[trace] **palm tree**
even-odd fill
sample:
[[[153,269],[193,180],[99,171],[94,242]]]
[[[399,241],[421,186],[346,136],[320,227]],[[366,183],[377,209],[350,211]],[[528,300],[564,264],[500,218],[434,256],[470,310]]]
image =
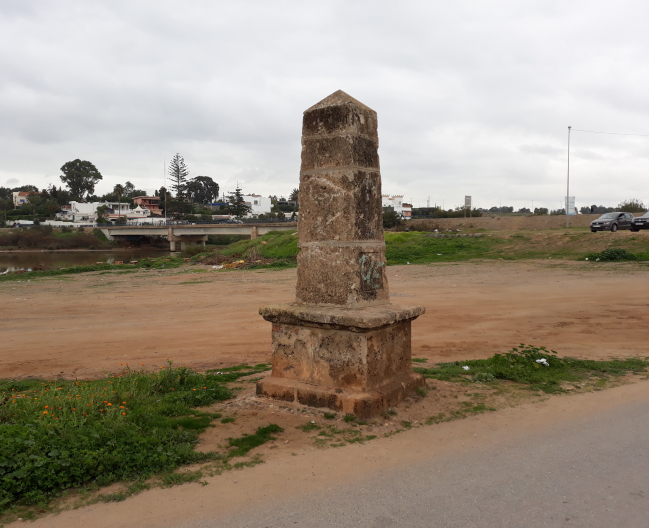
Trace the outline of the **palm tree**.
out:
[[[118,223],[121,216],[121,198],[125,192],[125,189],[123,185],[119,184],[116,184],[113,190],[113,193],[117,195],[118,199]]]

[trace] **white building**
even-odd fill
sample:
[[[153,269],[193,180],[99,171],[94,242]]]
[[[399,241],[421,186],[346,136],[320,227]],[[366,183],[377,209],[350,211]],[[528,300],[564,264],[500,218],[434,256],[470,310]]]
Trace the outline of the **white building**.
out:
[[[97,217],[97,209],[101,206],[106,206],[107,208],[104,216],[110,220],[116,220],[121,217],[126,217],[127,222],[135,222],[140,221],[149,217],[151,213],[147,208],[139,205],[135,208],[131,209],[129,203],[109,202],[95,202],[87,203],[72,201],[68,205],[62,206],[62,210],[57,214],[57,218],[67,221],[78,222],[95,222]]]
[[[271,212],[272,206],[271,199],[260,195],[252,194],[250,195],[244,195],[243,198],[246,204],[251,207],[250,215],[255,215],[266,214]]]
[[[412,215],[412,205],[408,204],[403,201],[403,195],[394,195],[392,196],[384,194],[382,197],[382,207],[392,207],[395,212],[400,216],[405,219],[411,219]]]

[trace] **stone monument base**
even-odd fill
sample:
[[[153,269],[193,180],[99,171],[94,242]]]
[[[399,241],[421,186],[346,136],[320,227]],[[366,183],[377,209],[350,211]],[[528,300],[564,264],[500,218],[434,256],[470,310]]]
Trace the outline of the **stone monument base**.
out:
[[[411,321],[426,311],[421,307],[409,307],[387,304],[362,308],[318,307],[287,304],[262,307],[259,314],[272,323],[272,376],[257,383],[257,395],[295,402],[314,407],[324,407],[365,418],[379,414],[403,400],[417,387],[426,384],[423,377],[411,371]]]

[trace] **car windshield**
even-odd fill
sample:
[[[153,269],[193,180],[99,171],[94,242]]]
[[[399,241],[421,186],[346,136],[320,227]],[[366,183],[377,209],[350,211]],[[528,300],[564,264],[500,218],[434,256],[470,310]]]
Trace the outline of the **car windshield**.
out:
[[[619,213],[608,213],[601,216],[600,219],[612,219],[617,218],[617,217]]]
[[[649,211],[647,211],[643,216],[642,214],[642,218],[649,218]]]

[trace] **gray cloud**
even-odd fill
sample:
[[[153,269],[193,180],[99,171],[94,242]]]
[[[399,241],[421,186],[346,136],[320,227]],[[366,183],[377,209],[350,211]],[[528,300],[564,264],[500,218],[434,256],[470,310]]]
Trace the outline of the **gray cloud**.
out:
[[[211,175],[227,192],[239,180],[247,190],[267,194],[288,193],[299,181],[301,112],[333,91],[341,88],[378,111],[384,192],[403,194],[423,206],[428,195],[433,203],[459,204],[468,193],[480,207],[502,202],[520,207],[533,203],[557,208],[565,192],[567,126],[590,130],[648,133],[649,102],[645,91],[649,77],[647,21],[649,6],[638,2],[449,2],[325,1],[319,2],[105,1],[36,3],[12,0],[0,3],[0,72],[0,177],[43,186],[56,180],[60,165],[75,157],[93,161],[104,175],[101,192],[126,179],[150,191],[162,185],[163,160],[180,151],[193,174]],[[649,201],[646,173],[649,166],[649,138],[606,136],[573,132],[573,190],[579,204],[594,202],[612,204],[631,196]]]

